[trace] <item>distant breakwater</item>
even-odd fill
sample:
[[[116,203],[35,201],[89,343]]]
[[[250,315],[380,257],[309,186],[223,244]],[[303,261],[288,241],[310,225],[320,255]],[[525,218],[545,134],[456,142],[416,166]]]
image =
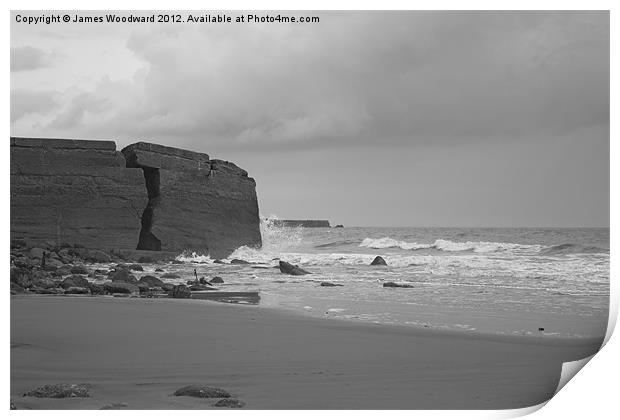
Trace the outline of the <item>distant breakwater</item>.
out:
[[[277,227],[297,227],[320,228],[327,228],[331,227],[329,220],[291,220],[275,219],[272,224]]]

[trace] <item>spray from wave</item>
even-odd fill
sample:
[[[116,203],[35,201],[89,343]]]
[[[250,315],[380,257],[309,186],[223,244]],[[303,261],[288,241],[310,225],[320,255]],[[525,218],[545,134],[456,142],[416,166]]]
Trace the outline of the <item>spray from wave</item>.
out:
[[[242,246],[235,250],[228,258],[231,259],[240,259],[255,262],[267,262],[290,250],[301,243],[303,238],[303,226],[294,227],[278,225],[275,221],[280,219],[273,214],[268,217],[261,217],[260,229],[262,238],[262,247],[258,249],[246,246]]]

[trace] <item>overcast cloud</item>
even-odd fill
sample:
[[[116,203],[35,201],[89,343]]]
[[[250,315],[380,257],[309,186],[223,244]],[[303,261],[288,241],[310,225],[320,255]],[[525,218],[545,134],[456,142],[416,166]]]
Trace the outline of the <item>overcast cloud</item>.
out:
[[[69,24],[33,26],[11,23],[11,135],[23,136],[116,139],[120,146],[141,139],[197,150],[236,162],[257,179],[261,211],[288,217],[328,218],[339,223],[370,225],[609,225],[609,15],[602,12],[306,12],[321,17],[320,24],[263,24],[99,25]],[[285,162],[296,162],[289,170]]]

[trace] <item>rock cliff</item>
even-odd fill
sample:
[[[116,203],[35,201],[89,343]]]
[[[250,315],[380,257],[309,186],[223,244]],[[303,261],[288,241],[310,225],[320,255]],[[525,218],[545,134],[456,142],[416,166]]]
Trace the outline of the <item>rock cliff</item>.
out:
[[[255,182],[245,171],[228,162],[210,159],[208,155],[149,143],[134,143],[119,152],[112,141],[11,138],[11,237],[43,242],[78,244],[88,248],[161,250],[178,252],[187,250],[210,254],[214,258],[224,258],[240,245],[261,246]]]

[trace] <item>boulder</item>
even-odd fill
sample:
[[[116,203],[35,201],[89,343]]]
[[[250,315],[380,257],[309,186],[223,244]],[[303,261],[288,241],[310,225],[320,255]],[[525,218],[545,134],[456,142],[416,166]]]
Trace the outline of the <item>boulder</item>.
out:
[[[135,276],[131,275],[129,271],[125,269],[121,268],[119,268],[109,274],[109,278],[114,282],[119,282],[130,283],[134,284],[138,282]]]
[[[50,295],[54,295],[65,294],[65,290],[61,288],[43,288],[35,286],[33,286],[28,290],[31,292],[37,294]]]
[[[370,265],[378,265],[387,266],[387,264],[385,260],[380,256],[376,256],[372,262],[371,261]]]
[[[219,259],[215,259],[213,262],[213,263],[220,264],[225,264],[225,262]]]
[[[212,279],[211,279],[210,283],[215,284],[219,284],[224,283],[224,281],[221,277],[217,276]]]
[[[93,283],[89,283],[89,289],[91,294],[94,295],[99,295],[104,294],[105,291],[104,291],[103,287],[97,284]]]
[[[86,383],[78,384],[73,384],[59,383],[61,384],[45,385],[41,386],[25,393],[22,395],[26,397],[47,398],[63,398],[86,397],[90,397],[89,389],[91,388],[91,385]]]
[[[89,283],[87,279],[81,275],[71,275],[63,280],[61,283],[61,287],[66,290],[72,287],[76,287],[87,288],[89,287]]]
[[[305,270],[300,268],[296,265],[293,265],[284,261],[280,261],[279,264],[279,268],[281,272],[282,273],[292,275],[300,275],[311,274],[311,273]]]
[[[49,289],[58,287],[58,286],[57,282],[48,278],[38,278],[33,280],[33,286],[36,287],[44,289]]]
[[[175,285],[172,290],[171,295],[174,298],[189,298],[191,295],[191,291],[189,287],[185,285]]]
[[[83,295],[86,294],[86,295],[90,294],[90,288],[88,287],[70,287],[65,290],[65,294],[79,294]]]
[[[174,396],[185,396],[201,398],[230,398],[231,396],[229,392],[220,388],[202,385],[189,385],[184,387],[180,388],[174,392]]]
[[[50,268],[54,270],[63,266],[63,262],[55,258],[46,258],[45,261],[45,266],[43,266],[47,269],[51,269]]]
[[[161,287],[165,292],[170,292],[174,289],[175,285],[170,283],[163,283]]]
[[[162,287],[164,284],[161,280],[156,277],[148,275],[144,276],[142,276],[139,281],[139,283],[143,283],[148,285],[150,287]]]
[[[321,281],[320,286],[325,287],[331,287],[342,286],[344,285],[340,284],[329,282],[322,282]]]
[[[106,253],[102,251],[98,250],[87,250],[85,259],[92,262],[101,263],[106,263],[111,261],[111,257]]]
[[[55,272],[56,275],[61,276],[65,276],[71,274],[72,274],[71,268],[66,266],[65,266],[58,268]],[[76,273],[79,274],[85,274],[83,273]]]
[[[127,268],[128,270],[133,271],[143,271],[143,267],[139,264],[130,264]]]
[[[224,398],[226,399],[221,399],[214,404],[214,407],[223,408],[241,408],[245,406],[245,403],[237,399],[233,398]]]
[[[71,267],[70,272],[73,274],[82,274],[86,275],[89,274],[89,270],[85,267],[81,265],[79,265]]]
[[[45,255],[49,252],[44,249],[36,247],[35,247],[30,250],[30,255],[32,258],[36,258],[40,260],[42,260],[44,255]]]
[[[251,264],[247,261],[239,259],[232,259],[230,262],[230,264],[241,265],[248,265]]]
[[[22,267],[11,267],[10,272],[10,279],[11,283],[14,283],[18,285],[23,288],[26,288],[32,285],[32,280],[33,276],[32,271],[26,268]]]
[[[10,285],[10,294],[12,295],[25,293],[26,291],[26,289],[20,285],[16,283],[11,282]]]
[[[116,293],[125,294],[139,294],[139,289],[136,285],[128,283],[118,282],[109,282],[102,285],[105,292],[112,294]]]
[[[391,282],[385,282],[384,284],[383,282],[383,287],[389,288],[387,287],[394,288],[412,288],[415,286],[408,284],[399,283]]]

